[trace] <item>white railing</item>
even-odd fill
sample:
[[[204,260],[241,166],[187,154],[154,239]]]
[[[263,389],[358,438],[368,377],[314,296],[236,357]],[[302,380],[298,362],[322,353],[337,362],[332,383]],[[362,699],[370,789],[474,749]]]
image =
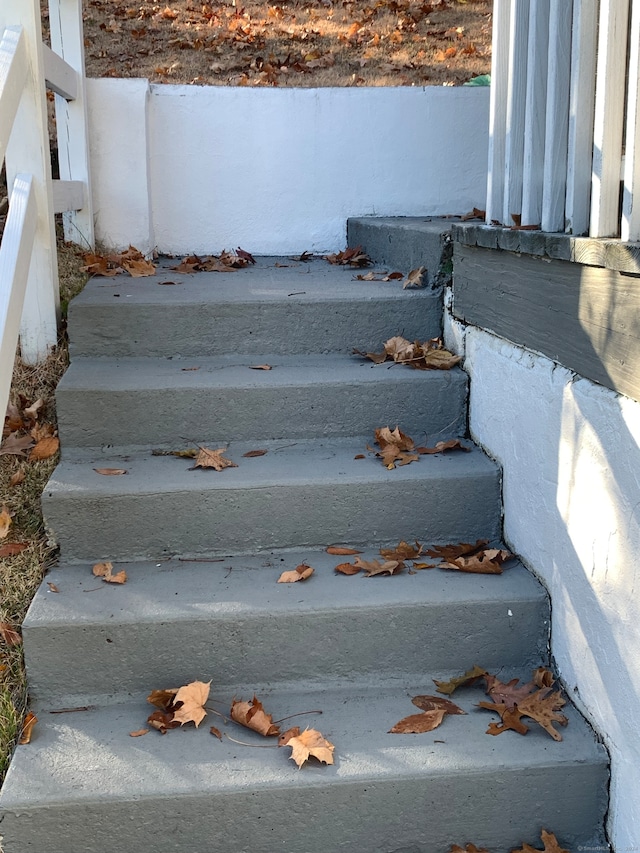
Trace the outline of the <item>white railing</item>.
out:
[[[494,0],[492,80],[489,160],[486,211],[487,224],[534,226],[546,231],[621,238],[626,241],[640,241],[640,0]]]
[[[57,340],[59,296],[54,220],[54,213],[63,213],[66,239],[91,247],[94,241],[89,175],[84,86],[84,64],[81,0],[49,0],[52,50],[42,43],[39,0],[0,0],[0,165],[5,162],[9,195],[8,215],[0,247],[0,412],[5,413],[16,347],[19,337],[22,358],[29,364],[44,359]],[[56,119],[61,180],[52,182],[49,135],[45,86],[56,93]]]

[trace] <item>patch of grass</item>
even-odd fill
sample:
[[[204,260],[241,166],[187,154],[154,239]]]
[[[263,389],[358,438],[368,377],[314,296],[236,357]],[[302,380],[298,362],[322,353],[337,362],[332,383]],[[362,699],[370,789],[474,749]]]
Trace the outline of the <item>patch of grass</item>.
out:
[[[14,455],[1,455],[0,460],[0,506],[6,505],[13,516],[8,538],[0,541],[0,545],[10,542],[28,543],[28,547],[16,555],[0,559],[0,620],[16,628],[20,626],[32,599],[47,569],[56,560],[56,544],[46,529],[42,517],[40,501],[41,494],[57,462],[57,456],[36,463]],[[9,646],[0,639],[0,783],[4,777],[11,755],[21,731],[23,718],[28,705],[28,693],[21,646]],[[63,323],[59,344],[44,362],[36,366],[26,364],[17,356],[14,367],[11,390],[11,400],[16,403],[22,398],[30,404],[41,398],[46,402],[38,414],[38,422],[56,424],[54,391],[68,364],[68,349]],[[82,263],[81,251],[73,245],[60,243],[58,249],[60,280],[61,304],[66,307],[70,299],[83,288],[88,276],[80,271]],[[24,479],[17,485],[11,485],[11,478],[18,472],[24,472]]]

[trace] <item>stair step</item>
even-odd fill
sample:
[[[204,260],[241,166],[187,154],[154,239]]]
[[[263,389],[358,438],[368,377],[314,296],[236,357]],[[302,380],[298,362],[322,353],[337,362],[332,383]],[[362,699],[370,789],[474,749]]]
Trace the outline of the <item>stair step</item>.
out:
[[[329,354],[312,356],[261,356],[261,363],[273,366],[270,371],[249,369],[256,361],[246,356],[223,356],[192,359],[168,358],[76,358],[57,389],[58,425],[66,447],[137,444],[158,446],[178,440],[198,443],[204,435],[217,436],[216,440],[259,440],[353,435],[401,420],[406,431],[422,444],[465,433],[467,377],[460,369],[421,371],[394,364],[375,365],[346,355]]]
[[[276,548],[302,548],[340,541],[382,544],[417,537],[422,541],[452,541],[500,538],[500,479],[498,467],[479,450],[421,457],[418,461],[389,471],[372,455],[359,459],[371,437],[340,439],[323,439],[261,444],[231,443],[226,455],[240,466],[222,471],[190,470],[193,461],[157,455],[139,449],[119,455],[93,448],[68,450],[43,493],[43,511],[60,544],[62,557],[68,562],[142,559],[181,554],[209,554],[248,553]],[[104,477],[93,470],[97,467],[126,468],[127,475]],[[245,451],[264,448],[270,451],[262,457],[244,459]]]
[[[232,273],[179,274],[168,269],[177,261],[162,259],[157,275],[146,278],[93,278],[69,306],[70,351],[73,359],[78,356],[168,356],[203,357],[208,355],[277,353],[350,352],[353,347],[367,350],[378,349],[390,337],[399,333],[410,339],[428,339],[441,335],[442,317],[442,295],[429,289],[403,290],[401,282],[354,281],[355,276],[368,270],[336,267],[321,259],[302,264],[286,259],[260,258],[255,266]],[[158,286],[167,281],[179,282],[172,286]],[[276,263],[288,264],[287,268],[275,267]]]
[[[424,280],[430,287],[437,286],[440,282],[443,272],[451,272],[441,268],[450,263],[452,255],[451,230],[451,220],[427,217],[363,217],[349,219],[347,225],[348,245],[353,246],[361,245],[369,256],[378,264],[382,264],[404,271],[424,266],[426,270]]]
[[[525,738],[511,731],[494,738],[484,733],[495,715],[473,707],[484,696],[478,688],[459,691],[452,698],[469,714],[449,717],[432,733],[404,736],[387,733],[398,720],[415,711],[409,697],[435,690],[427,674],[418,683],[331,683],[258,693],[274,720],[300,710],[322,709],[323,714],[285,722],[319,729],[335,746],[335,765],[308,764],[298,771],[287,749],[252,748],[209,735],[210,724],[239,740],[265,747],[265,738],[209,715],[197,731],[193,727],[131,739],[128,733],[143,728],[151,708],[140,693],[125,704],[52,715],[36,707],[40,719],[29,747],[19,747],[0,800],[4,841],[8,850],[56,853],[120,853],[124,850],[213,853],[322,853],[373,849],[387,853],[445,853],[453,843],[473,842],[496,853],[506,853],[526,840],[535,844],[543,826],[554,832],[564,847],[575,850],[600,841],[607,799],[607,771],[605,750],[573,707],[567,710],[569,721],[558,744],[534,722]],[[214,680],[212,695],[226,714],[232,697],[219,693]],[[149,680],[148,689],[175,686],[168,679]],[[199,673],[204,680],[217,674],[214,651],[207,672]],[[246,699],[252,696],[252,685],[236,695]]]
[[[231,557],[213,563],[169,561],[160,563],[117,564],[129,575],[126,585],[115,588],[94,578],[90,565],[56,567],[46,576],[61,592],[54,595],[44,583],[35,598],[23,627],[31,694],[41,702],[58,699],[65,707],[93,702],[98,695],[134,692],[144,683],[177,682],[187,673],[209,672],[213,665],[218,686],[261,681],[267,672],[271,683],[320,678],[396,677],[405,672],[417,681],[425,670],[463,670],[476,661],[487,668],[537,666],[547,661],[548,603],[544,589],[522,565],[513,561],[500,576],[469,575],[434,569],[374,578],[335,575],[335,566],[354,557],[334,557],[320,550]],[[312,578],[300,584],[277,584],[280,574],[305,561],[316,570]],[[363,559],[381,559],[376,546],[363,551]]]

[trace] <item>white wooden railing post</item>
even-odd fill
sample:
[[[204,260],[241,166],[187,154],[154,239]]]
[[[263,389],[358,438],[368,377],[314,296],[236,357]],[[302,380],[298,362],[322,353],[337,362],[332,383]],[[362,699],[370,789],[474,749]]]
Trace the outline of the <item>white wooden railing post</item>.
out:
[[[624,115],[624,99],[627,49],[627,36],[629,0],[601,0],[600,6],[593,147],[593,152],[590,236],[595,237],[617,236],[619,229],[620,178]]]
[[[513,0],[510,19],[510,39],[506,126],[505,159],[505,176],[503,206],[501,221],[505,224],[512,224],[512,215],[520,216],[522,207],[522,188],[524,153],[524,132],[526,101],[529,18],[529,0]]]
[[[55,98],[60,180],[81,182],[84,186],[83,207],[78,210],[71,210],[63,213],[65,239],[82,245],[87,248],[94,246],[94,224],[90,177],[85,78],[84,43],[82,20],[82,0],[49,0],[51,41],[53,51],[64,59],[77,73],[76,87],[72,101],[56,93]]]
[[[506,109],[509,73],[509,38],[511,7],[511,0],[494,0],[493,16],[492,57],[490,103],[488,172],[487,183],[486,222],[490,224],[495,221],[502,221],[504,186],[504,170],[506,123]]]
[[[43,55],[39,0],[3,0],[0,9],[0,29],[10,25],[22,25],[27,58],[27,72],[25,84],[7,148],[6,161],[7,180],[10,194],[18,172],[33,175],[33,189],[37,214],[37,223],[20,330],[21,352],[23,359],[29,363],[36,363],[46,357],[49,350],[57,341],[57,323],[59,304],[58,274],[51,183],[51,170],[43,63]]]
[[[522,225],[533,226],[541,224],[545,146],[545,129],[547,86],[550,0],[531,0],[528,47],[526,106],[524,137],[524,167],[523,174]]]

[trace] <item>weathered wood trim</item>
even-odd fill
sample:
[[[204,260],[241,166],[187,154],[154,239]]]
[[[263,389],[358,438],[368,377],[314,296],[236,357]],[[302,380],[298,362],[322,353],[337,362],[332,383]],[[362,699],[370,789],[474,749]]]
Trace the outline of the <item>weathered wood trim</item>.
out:
[[[454,246],[454,316],[464,322],[484,328],[515,343],[539,352],[578,374],[640,401],[640,277],[564,261],[466,246],[459,243]]]
[[[522,230],[476,224],[454,223],[452,227],[452,239],[464,245],[491,248],[497,247],[506,250],[601,267],[625,273],[640,274],[640,243],[631,243],[615,238],[605,238],[575,237],[569,234]]]

